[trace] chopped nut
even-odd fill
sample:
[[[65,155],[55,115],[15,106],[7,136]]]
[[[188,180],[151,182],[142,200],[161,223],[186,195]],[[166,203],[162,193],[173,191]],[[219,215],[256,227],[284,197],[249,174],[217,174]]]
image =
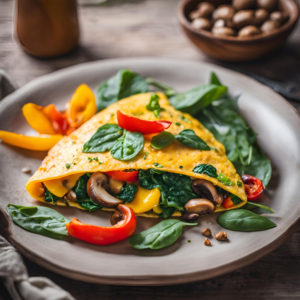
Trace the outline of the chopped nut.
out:
[[[211,236],[211,230],[208,228],[206,228],[202,230],[202,235],[207,237]]]
[[[22,172],[25,173],[31,173],[31,168],[29,167],[24,167],[23,169],[22,167]]]
[[[223,231],[219,232],[215,235],[215,237],[216,239],[220,241],[226,241],[228,240],[227,235],[227,233]]]
[[[211,245],[211,243],[209,239],[207,238],[205,238],[204,243],[204,245],[209,246]]]

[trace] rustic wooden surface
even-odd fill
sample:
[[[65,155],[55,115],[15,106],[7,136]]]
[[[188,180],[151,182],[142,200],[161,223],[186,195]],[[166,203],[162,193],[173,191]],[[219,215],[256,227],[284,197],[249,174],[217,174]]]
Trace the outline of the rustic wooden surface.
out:
[[[139,0],[133,1],[111,0],[107,4],[99,6],[83,6],[79,8],[79,14],[81,25],[81,42],[79,47],[70,54],[58,58],[41,60],[32,57],[23,52],[12,37],[12,1],[0,0],[0,69],[3,69],[21,86],[38,76],[66,67],[83,62],[116,57],[156,56],[183,59],[203,60],[222,65],[222,63],[212,60],[197,50],[182,34],[176,20],[176,8],[179,0]],[[293,235],[286,243],[273,252],[249,266],[226,275],[210,280],[177,286],[157,287],[128,287],[99,285],[80,282],[63,277],[49,271],[23,258],[31,276],[46,276],[71,293],[78,300],[109,299],[201,299],[205,300],[212,299],[300,299],[300,232]],[[256,62],[225,66],[242,68],[281,82],[300,84],[300,23],[288,41],[282,48],[267,57]],[[0,281],[0,300],[7,300],[11,298]],[[296,107],[300,110],[300,104],[291,103]]]

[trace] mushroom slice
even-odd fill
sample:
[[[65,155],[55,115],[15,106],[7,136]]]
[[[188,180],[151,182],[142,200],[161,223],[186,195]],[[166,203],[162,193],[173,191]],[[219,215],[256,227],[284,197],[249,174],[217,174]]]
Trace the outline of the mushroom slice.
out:
[[[119,204],[123,203],[123,201],[116,198],[107,192],[109,189],[108,179],[106,175],[101,172],[97,172],[92,174],[87,184],[87,190],[88,194],[93,201],[103,207],[110,208],[114,208],[118,206]]]
[[[221,205],[224,199],[223,200],[223,195],[220,195],[213,184],[203,179],[197,179],[192,182],[192,187],[195,193],[201,197],[207,199],[211,201],[218,207]]]
[[[184,207],[188,214],[189,213],[194,213],[200,215],[211,214],[215,211],[215,207],[213,203],[210,201],[206,199],[198,198],[200,199],[192,199],[187,202]]]
[[[125,182],[123,181],[115,180],[110,177],[109,178],[109,184],[110,190],[114,195],[115,193],[115,195],[120,193],[123,186]]]
[[[123,212],[122,207],[118,206],[115,211],[111,216],[110,221],[111,225],[114,225],[123,220],[125,220],[124,210]]]

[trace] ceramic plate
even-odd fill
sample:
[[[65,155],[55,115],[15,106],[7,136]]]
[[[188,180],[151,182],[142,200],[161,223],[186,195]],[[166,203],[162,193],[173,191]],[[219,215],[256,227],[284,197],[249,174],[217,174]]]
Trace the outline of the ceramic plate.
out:
[[[207,216],[199,219],[199,226],[184,229],[178,241],[169,248],[153,251],[139,251],[130,247],[127,240],[108,246],[96,246],[77,240],[70,242],[55,240],[28,232],[16,226],[6,214],[5,209],[8,203],[23,205],[40,205],[27,194],[24,186],[29,176],[21,172],[21,168],[29,166],[35,171],[47,153],[22,150],[0,143],[0,203],[2,226],[9,241],[23,254],[33,261],[55,272],[75,279],[105,284],[126,285],[163,285],[184,283],[211,278],[247,265],[253,262],[282,244],[295,230],[300,214],[299,187],[300,177],[300,119],[296,111],[281,97],[268,88],[241,74],[210,64],[187,61],[145,58],[138,59],[117,59],[83,64],[52,73],[36,79],[13,93],[0,102],[0,129],[27,134],[33,133],[22,115],[21,108],[26,102],[33,102],[43,106],[54,102],[62,110],[78,85],[84,82],[95,90],[99,83],[115,74],[120,68],[128,68],[146,77],[152,77],[174,87],[179,91],[184,91],[197,85],[208,82],[211,71],[215,71],[223,83],[228,86],[231,94],[241,95],[238,102],[241,114],[245,117],[249,124],[258,134],[258,141],[274,165],[274,173],[263,201],[277,212],[271,219],[277,224],[276,228],[267,231],[247,233],[228,231],[229,242],[219,242],[212,238],[212,247],[208,247],[203,244],[204,237],[200,234],[203,228],[208,227],[215,233],[223,229],[216,222],[217,215]],[[76,217],[84,222],[100,225],[109,225],[110,213],[102,211],[90,213],[71,208],[62,208],[51,206],[69,218]],[[138,231],[144,230],[157,223],[157,219],[138,218]]]

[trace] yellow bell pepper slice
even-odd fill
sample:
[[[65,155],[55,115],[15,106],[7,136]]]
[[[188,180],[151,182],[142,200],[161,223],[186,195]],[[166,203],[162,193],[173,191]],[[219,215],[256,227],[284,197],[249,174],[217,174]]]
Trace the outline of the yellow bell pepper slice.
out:
[[[144,188],[138,187],[138,190],[132,202],[126,203],[127,206],[133,209],[134,213],[143,213],[148,211],[152,209],[156,206],[158,205],[160,198],[160,192],[158,188],[152,189],[154,190],[149,190]]]
[[[68,122],[72,128],[78,128],[96,114],[97,110],[96,99],[91,89],[86,85],[82,83],[76,90],[68,104],[66,113]]]
[[[43,107],[32,103],[27,103],[29,104],[24,105],[22,109],[23,113],[24,116],[31,127],[41,134],[56,135],[57,135],[57,133],[54,128],[51,121],[43,111]]]
[[[50,180],[42,182],[44,183],[44,184],[51,193],[59,197],[62,197],[75,186],[78,180],[81,176],[85,174],[86,173],[77,173],[79,174],[74,174],[69,176],[57,179]]]
[[[36,137],[26,136],[24,135],[0,130],[0,140],[8,144],[22,148],[39,151],[45,151],[50,149],[64,136],[60,135],[42,136]]]

